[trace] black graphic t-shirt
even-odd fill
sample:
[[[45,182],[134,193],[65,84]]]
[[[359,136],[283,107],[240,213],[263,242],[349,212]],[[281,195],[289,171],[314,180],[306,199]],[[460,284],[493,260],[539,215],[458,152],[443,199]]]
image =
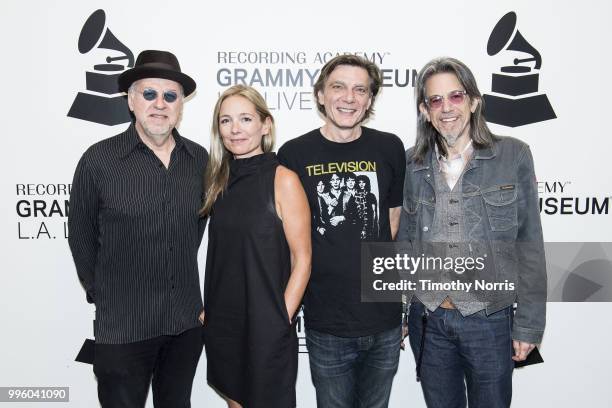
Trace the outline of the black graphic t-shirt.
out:
[[[404,147],[400,139],[392,134],[362,127],[362,134],[357,140],[347,143],[338,143],[327,140],[318,129],[285,143],[279,151],[278,156],[281,163],[298,174],[307,194],[312,214],[312,235],[313,253],[311,278],[304,300],[305,327],[343,337],[353,337],[369,335],[397,326],[401,317],[401,306],[396,303],[381,303],[361,302],[360,250],[362,241],[391,241],[389,208],[401,206],[405,165]]]

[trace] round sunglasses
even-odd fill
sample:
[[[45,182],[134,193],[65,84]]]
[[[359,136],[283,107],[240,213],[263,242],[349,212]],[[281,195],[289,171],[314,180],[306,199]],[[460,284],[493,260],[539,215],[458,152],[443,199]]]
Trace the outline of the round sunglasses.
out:
[[[150,88],[145,88],[141,93],[144,99],[148,101],[153,101],[157,99],[158,95],[158,91],[154,89]],[[171,103],[175,102],[178,98],[177,92],[173,91],[164,91],[162,95],[165,102]]]
[[[466,91],[456,90],[449,93],[446,98],[451,104],[456,105],[460,105],[464,102],[467,95]],[[432,95],[432,96],[425,98],[425,103],[431,110],[436,110],[441,108],[445,97],[440,95]]]

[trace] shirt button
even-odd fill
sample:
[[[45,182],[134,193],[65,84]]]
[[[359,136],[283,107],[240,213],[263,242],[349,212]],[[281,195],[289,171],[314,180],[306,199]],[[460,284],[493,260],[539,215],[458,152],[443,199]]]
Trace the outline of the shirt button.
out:
[[[430,231],[429,230],[428,226],[424,226],[423,229],[424,232]]]
[[[162,162],[161,164],[160,162],[158,165],[159,168],[162,168],[163,166]]]

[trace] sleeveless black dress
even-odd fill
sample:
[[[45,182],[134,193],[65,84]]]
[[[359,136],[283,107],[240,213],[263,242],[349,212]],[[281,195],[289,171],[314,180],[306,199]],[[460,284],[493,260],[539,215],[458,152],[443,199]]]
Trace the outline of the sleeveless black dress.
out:
[[[295,408],[295,385],[297,374],[298,343],[295,328],[289,321],[284,299],[284,292],[290,276],[290,253],[281,222],[276,213],[274,194],[274,181],[278,161],[274,153],[265,153],[249,158],[230,161],[230,175],[227,189],[214,205],[211,214],[205,280],[205,340],[207,363],[207,379],[209,384],[226,396],[240,403],[246,408]]]

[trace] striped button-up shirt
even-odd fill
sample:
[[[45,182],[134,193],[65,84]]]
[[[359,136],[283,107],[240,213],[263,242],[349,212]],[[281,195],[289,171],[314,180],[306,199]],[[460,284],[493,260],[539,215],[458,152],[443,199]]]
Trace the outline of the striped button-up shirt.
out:
[[[140,139],[133,123],[125,132],[95,144],[86,151],[78,163],[73,180],[68,221],[70,246],[79,278],[86,292],[88,301],[96,304],[95,335],[97,343],[118,344],[134,342],[162,335],[174,335],[199,325],[198,316],[203,309],[199,281],[197,254],[206,222],[198,216],[203,194],[203,172],[209,156],[204,148],[172,131],[176,144],[172,152],[168,169]]]

